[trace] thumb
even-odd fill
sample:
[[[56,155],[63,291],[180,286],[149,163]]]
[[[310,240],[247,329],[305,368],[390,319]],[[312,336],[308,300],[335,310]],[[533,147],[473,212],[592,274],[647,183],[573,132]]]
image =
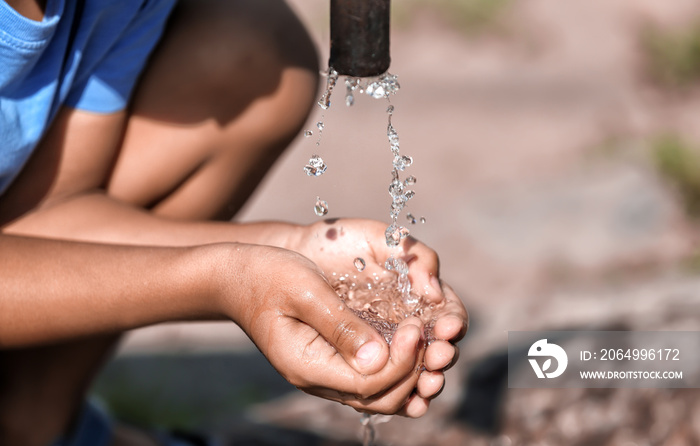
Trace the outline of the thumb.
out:
[[[411,236],[403,241],[404,259],[409,264],[409,276],[413,290],[422,295],[429,301],[435,303],[440,302],[445,298],[440,284],[439,273],[440,263],[439,258],[436,252]]]
[[[303,299],[299,311],[297,318],[317,331],[326,341],[330,343],[352,368],[362,374],[370,375],[377,372],[385,366],[389,359],[389,346],[380,334],[345,305],[328,283],[311,298]]]

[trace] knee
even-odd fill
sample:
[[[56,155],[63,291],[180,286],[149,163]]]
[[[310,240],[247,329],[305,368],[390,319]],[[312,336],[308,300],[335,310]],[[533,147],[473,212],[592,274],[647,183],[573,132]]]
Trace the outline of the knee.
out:
[[[194,114],[199,107],[201,112],[223,125],[239,118],[248,119],[247,128],[265,130],[267,136],[275,136],[270,131],[283,134],[297,132],[304,122],[317,94],[318,86],[318,55],[314,44],[303,25],[289,7],[282,1],[245,0],[232,2],[189,0],[180,2],[170,25],[181,29],[175,43],[169,43],[174,51],[186,51],[185,63],[181,68],[184,72],[179,75],[182,80],[183,94],[192,99],[186,102]]]

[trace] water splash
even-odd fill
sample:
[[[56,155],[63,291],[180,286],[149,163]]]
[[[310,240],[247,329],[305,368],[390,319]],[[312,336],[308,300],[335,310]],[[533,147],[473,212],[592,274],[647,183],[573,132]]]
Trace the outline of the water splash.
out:
[[[400,172],[403,172],[413,164],[413,157],[401,154],[399,136],[397,131],[392,122],[392,118],[394,113],[394,106],[390,104],[387,108],[388,119],[387,126],[387,135],[390,150],[394,156],[392,163],[392,178],[389,188],[389,192],[392,198],[392,202],[390,206],[390,217],[393,221],[387,229],[387,246],[392,247],[398,246],[396,234],[398,225],[397,220],[409,200],[414,197],[415,191],[406,188],[416,183],[415,176],[409,176],[406,180],[402,181],[400,177]],[[385,92],[390,91],[384,96],[388,98],[389,94],[395,94],[398,89],[398,83],[395,76],[392,75],[387,77],[382,77],[378,83]],[[399,240],[408,235],[408,228],[399,229]]]
[[[385,263],[385,268],[389,271],[394,271],[398,273],[399,277],[408,275],[409,269],[407,263],[401,259],[390,256]]]
[[[398,275],[397,290],[400,294],[403,300],[403,302],[409,309],[415,307],[419,302],[418,296],[411,293],[411,284],[408,278],[409,269],[408,265],[404,260],[390,256],[385,263],[385,268],[390,271],[395,271]]]
[[[399,322],[409,316],[419,316],[425,325],[425,338],[431,343],[434,304],[427,304],[422,297],[411,290],[411,284],[408,278],[409,269],[407,263],[398,256],[391,255],[385,262],[386,272],[380,276],[373,272],[369,282],[357,280],[357,276],[332,274],[332,285],[345,304],[360,317],[368,322],[390,342]],[[392,123],[395,107],[390,102],[385,109],[388,116],[387,136],[393,157],[389,193],[391,197],[390,216],[392,220],[385,232],[385,240],[388,247],[397,248],[403,239],[409,236],[409,229],[398,224],[398,217],[416,192],[410,188],[417,182],[413,174],[402,180],[399,174],[413,165],[413,157],[402,155],[398,132]],[[397,75],[386,73],[380,77],[372,79],[345,77],[345,103],[349,108],[355,104],[357,93],[364,94],[376,99],[384,99],[389,103],[391,96],[397,93],[400,88]],[[330,67],[326,73],[326,88],[317,104],[326,111],[331,105],[331,96],[339,78],[337,71]],[[363,446],[371,446],[375,439],[374,417],[363,414],[362,423],[364,431]],[[315,155],[304,169],[308,176],[320,176],[327,169],[321,158],[314,162]],[[314,212],[319,216],[327,215],[328,204],[317,196]],[[355,269],[361,272],[367,267],[364,259],[357,257],[353,262]],[[321,136],[324,127],[323,116],[317,124],[319,134],[316,146],[320,145]],[[406,216],[410,224],[416,224],[417,218],[410,213]],[[308,137],[314,133],[309,130],[304,135]],[[425,222],[425,217],[420,217],[421,224]]]
[[[406,188],[415,184],[415,176],[410,176],[403,181],[400,179],[399,172],[403,172],[413,164],[413,157],[400,154],[400,144],[398,132],[391,121],[395,111],[395,105],[388,103],[386,110],[388,116],[387,133],[391,152],[394,156],[392,163],[392,182],[390,186],[390,193],[392,197],[389,214],[392,222],[386,231],[386,240],[387,246],[392,247],[398,246],[401,238],[406,236],[408,230],[404,229],[402,234],[398,228],[397,220],[409,200],[415,195],[414,191]],[[396,94],[400,88],[397,76],[388,72],[376,78],[368,78],[344,77],[346,106],[352,106],[355,102],[355,96],[357,92],[366,94],[372,98],[390,100],[391,96]],[[326,87],[318,103],[323,110],[327,110],[331,105],[331,96],[339,79],[339,73],[330,66],[326,73]],[[324,172],[310,163],[304,169],[308,176],[318,176]],[[320,145],[321,136],[324,127],[322,118],[317,124],[319,135],[316,145]]]
[[[366,321],[382,335],[389,344],[392,340],[393,335],[400,322],[409,317],[416,316],[423,322],[425,329],[424,333],[427,341],[431,342],[434,338],[431,332],[436,313],[446,304],[443,302],[435,304],[429,302],[421,295],[412,289],[402,288],[400,281],[401,274],[395,269],[382,274],[364,275],[359,276],[334,273],[329,276],[329,281],[343,303],[360,318]],[[397,264],[400,270],[406,271],[405,267],[401,266],[401,258]]]

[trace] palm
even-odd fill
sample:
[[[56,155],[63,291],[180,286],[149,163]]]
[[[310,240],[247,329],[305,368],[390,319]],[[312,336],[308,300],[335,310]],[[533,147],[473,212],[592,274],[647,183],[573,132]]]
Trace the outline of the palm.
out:
[[[442,300],[442,294],[437,283],[438,265],[437,255],[424,245],[412,238],[404,239],[398,247],[394,248],[387,247],[384,232],[386,228],[386,223],[369,220],[344,219],[325,221],[309,226],[301,244],[299,251],[318,265],[323,271],[327,278],[332,279],[334,273],[338,275],[348,274],[353,275],[361,275],[355,263],[357,258],[360,266],[364,263],[361,274],[365,277],[386,274],[385,263],[390,256],[403,259],[409,264],[409,277],[413,287],[418,293],[426,295],[429,299],[436,302]]]

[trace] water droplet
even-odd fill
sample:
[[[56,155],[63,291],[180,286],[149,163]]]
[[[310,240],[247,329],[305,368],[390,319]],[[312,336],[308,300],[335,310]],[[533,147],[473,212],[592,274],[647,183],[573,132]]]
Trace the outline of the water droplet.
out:
[[[321,98],[318,102],[318,104],[321,108],[325,110],[329,108],[331,104],[330,100],[332,92],[337,82],[338,78],[338,72],[333,69],[334,68],[329,68],[327,76],[326,88]]]
[[[338,306],[338,311],[344,311],[345,305],[342,305],[342,304]]]
[[[365,260],[359,257],[358,257],[354,259],[354,265],[358,271],[362,271],[365,269],[366,265],[366,264]]]
[[[413,190],[409,190],[405,192],[405,197],[408,201],[409,200],[415,196],[415,192]]]
[[[406,216],[407,220],[411,223],[409,224],[416,224],[417,221],[415,217],[410,213],[409,212]]]
[[[327,167],[322,158],[318,155],[314,155],[309,159],[309,164],[304,167],[304,172],[309,176],[319,176],[326,172]]]
[[[350,89],[350,90],[354,90],[358,88],[360,85],[360,78],[354,77],[346,77],[345,81],[346,87]]]
[[[308,138],[309,136],[310,138],[313,134],[313,131],[309,130],[305,130],[307,131],[304,131],[304,136]]]
[[[328,212],[328,203],[325,201],[320,199],[318,196],[314,206],[314,211],[317,216],[323,216],[327,214]]]
[[[417,179],[413,176],[410,176],[406,178],[405,182],[404,182],[406,186],[410,186],[416,184]]]
[[[389,191],[390,195],[394,198],[400,197],[402,196],[404,192],[404,188],[403,183],[402,184],[399,180],[395,180],[390,183],[389,187]]]
[[[392,148],[392,152],[394,152],[395,156],[393,163],[394,168],[398,170],[403,171],[408,167],[412,165],[413,161],[412,157],[406,155],[402,156],[398,156],[398,145],[395,152]]]
[[[321,121],[320,121],[316,123],[316,125],[319,130],[323,130],[324,128],[324,123]]]
[[[380,81],[385,89],[389,94],[396,94],[400,88],[400,84],[398,82],[398,76],[389,73],[385,73],[380,79]]]
[[[420,221],[422,224],[426,223],[426,219],[425,217],[421,217],[420,220]]]
[[[399,234],[400,232],[400,236],[402,239],[410,235],[410,232],[408,228],[404,227],[400,227]]]
[[[346,87],[346,99],[345,97],[346,106],[350,107],[354,104],[355,100],[354,96],[354,92],[358,87],[360,82],[359,78],[347,77],[345,81]]]
[[[387,134],[390,144],[390,148],[393,153],[398,157],[399,151],[399,138],[397,132],[391,123],[389,123],[387,129]]]
[[[330,106],[330,94],[327,90],[326,92],[324,92],[321,98],[318,102],[318,104],[322,109],[327,110]]]
[[[393,105],[389,105],[387,108],[386,112],[390,115],[392,115],[394,111],[394,107]]]
[[[392,223],[385,231],[386,244],[390,247],[398,246],[399,242],[400,244],[401,236],[400,227],[396,223]]]
[[[392,203],[392,209],[395,209],[399,211],[402,210],[406,203],[406,199],[405,196],[401,195],[401,196],[394,197]]]

